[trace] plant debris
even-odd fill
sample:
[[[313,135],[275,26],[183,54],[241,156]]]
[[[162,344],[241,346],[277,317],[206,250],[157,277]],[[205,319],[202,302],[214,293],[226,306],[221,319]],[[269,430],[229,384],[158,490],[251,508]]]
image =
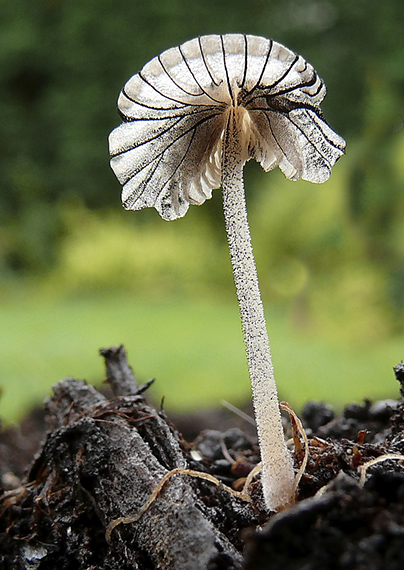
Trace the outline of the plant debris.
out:
[[[187,442],[162,410],[158,411],[145,401],[145,387],[137,385],[123,347],[103,350],[111,393],[109,397],[82,381],[69,378],[54,386],[54,394],[46,404],[45,417],[36,410],[17,428],[0,431],[0,569],[60,570],[169,569],[187,570],[242,569],[246,570],[403,569],[404,563],[404,402],[391,400],[347,406],[341,416],[336,418],[328,406],[311,402],[302,412],[308,443],[307,464],[299,485],[296,504],[279,513],[265,511],[259,474],[249,484],[249,501],[238,494],[260,459],[256,440],[236,426],[221,432],[219,423],[200,432],[192,444]],[[295,471],[301,467],[304,440],[294,453]],[[403,367],[402,363],[395,368],[397,380],[404,384]],[[112,524],[121,518],[134,520],[126,524]]]

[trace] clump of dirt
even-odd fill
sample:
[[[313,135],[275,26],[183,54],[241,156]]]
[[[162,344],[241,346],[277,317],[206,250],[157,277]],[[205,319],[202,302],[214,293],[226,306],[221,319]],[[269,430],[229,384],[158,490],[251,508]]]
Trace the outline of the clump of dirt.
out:
[[[43,570],[97,569],[186,570],[242,569],[251,570],[404,569],[404,400],[366,401],[361,405],[350,405],[336,418],[328,405],[310,402],[301,413],[308,440],[308,459],[294,505],[279,513],[267,513],[264,508],[259,475],[253,479],[246,496],[244,487],[246,479],[259,461],[259,450],[253,433],[230,425],[227,412],[209,414],[209,429],[203,416],[177,418],[174,425],[162,409],[158,411],[145,400],[146,386],[137,386],[123,347],[103,350],[110,392],[107,396],[79,379],[66,379],[54,387],[54,395],[47,403],[45,412],[36,410],[16,428],[0,431],[0,567],[6,569],[23,568]],[[404,362],[394,368],[404,396]],[[296,471],[303,461],[302,443],[293,451]]]

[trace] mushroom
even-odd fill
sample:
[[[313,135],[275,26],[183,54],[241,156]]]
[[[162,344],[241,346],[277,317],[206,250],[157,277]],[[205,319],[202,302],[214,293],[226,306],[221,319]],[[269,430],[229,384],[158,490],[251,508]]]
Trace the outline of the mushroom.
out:
[[[291,456],[285,443],[268,337],[248,224],[243,181],[243,166],[252,157],[268,172],[278,166],[287,178],[322,183],[329,178],[332,167],[344,152],[346,143],[327,124],[319,107],[327,89],[312,66],[301,57],[275,41],[250,35],[227,34],[202,36],[170,49],[153,59],[126,83],[118,99],[118,110],[124,122],[111,133],[109,139],[111,166],[123,188],[122,203],[130,211],[154,206],[164,220],[173,220],[184,216],[191,204],[201,204],[212,195],[212,190],[222,186],[224,216],[245,342],[262,463],[261,476],[266,507],[273,511],[291,503],[294,492],[294,474]]]

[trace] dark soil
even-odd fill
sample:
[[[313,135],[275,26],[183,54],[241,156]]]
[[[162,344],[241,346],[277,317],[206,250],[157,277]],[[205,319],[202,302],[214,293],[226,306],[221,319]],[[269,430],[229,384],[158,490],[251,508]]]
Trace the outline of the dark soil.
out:
[[[404,401],[387,401],[347,406],[340,417],[335,418],[331,409],[324,404],[310,403],[303,410],[302,417],[309,440],[309,458],[294,505],[280,513],[265,513],[258,475],[250,487],[251,501],[231,493],[223,486],[181,471],[190,470],[212,475],[227,486],[240,491],[248,474],[259,460],[259,451],[250,427],[225,412],[175,418],[175,426],[162,411],[148,404],[144,396],[146,386],[138,386],[127,363],[124,349],[103,350],[110,392],[105,394],[79,380],[68,378],[54,387],[54,395],[47,403],[45,411],[36,410],[16,428],[0,432],[0,569],[59,570],[169,569],[188,570],[240,569],[249,570],[363,570],[403,570],[404,563]],[[404,396],[404,366],[402,362],[394,370]],[[294,450],[296,471],[302,463],[302,453]],[[403,455],[403,462],[397,458],[385,459],[386,455]],[[377,458],[381,460],[361,470],[362,466]],[[173,469],[173,474],[159,486],[165,476]],[[145,508],[154,490],[154,500]]]

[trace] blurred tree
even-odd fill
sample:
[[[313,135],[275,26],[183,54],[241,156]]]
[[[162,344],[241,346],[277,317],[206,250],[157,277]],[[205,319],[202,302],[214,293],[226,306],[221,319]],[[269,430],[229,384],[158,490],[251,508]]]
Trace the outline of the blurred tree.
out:
[[[0,263],[8,271],[40,271],[53,263],[56,245],[64,230],[60,204],[73,202],[78,199],[91,208],[119,207],[119,188],[108,166],[107,135],[120,121],[113,107],[123,83],[150,59],[163,50],[200,34],[235,32],[245,32],[274,38],[306,57],[325,79],[330,91],[324,106],[326,115],[333,127],[346,138],[359,141],[350,179],[352,218],[367,236],[369,260],[386,266],[392,277],[392,290],[396,300],[404,301],[397,288],[399,276],[404,273],[404,251],[396,245],[398,211],[402,212],[403,176],[399,174],[396,146],[403,120],[404,44],[404,13],[401,0],[382,2],[368,0],[274,0],[269,4],[264,0],[203,0],[158,0],[146,2],[95,0],[72,2],[65,0],[15,0],[1,5],[0,32],[0,100],[2,123],[0,131],[0,238],[1,242]],[[247,175],[257,177],[258,169]]]

